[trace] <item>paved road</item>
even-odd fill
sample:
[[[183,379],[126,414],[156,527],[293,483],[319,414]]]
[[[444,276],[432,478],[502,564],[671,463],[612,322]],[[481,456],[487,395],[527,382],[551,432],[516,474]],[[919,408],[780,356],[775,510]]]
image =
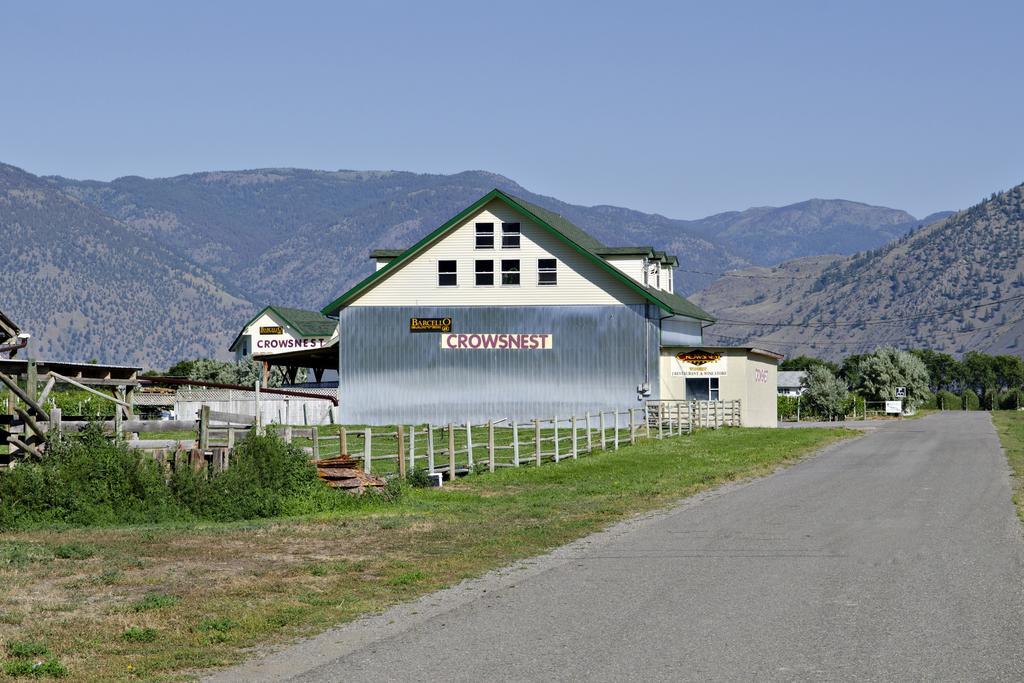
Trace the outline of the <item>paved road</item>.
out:
[[[623,524],[535,561],[339,629],[277,655],[218,676],[219,680],[365,681],[624,680],[1024,680],[1024,545],[1012,505],[1007,467],[987,413],[946,413],[879,429],[765,479],[726,488],[668,512]]]

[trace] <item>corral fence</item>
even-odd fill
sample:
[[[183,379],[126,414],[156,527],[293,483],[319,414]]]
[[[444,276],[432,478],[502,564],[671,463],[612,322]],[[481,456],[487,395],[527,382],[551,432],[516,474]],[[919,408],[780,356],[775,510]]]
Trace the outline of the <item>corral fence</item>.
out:
[[[62,418],[59,408],[51,410],[49,422],[38,426],[42,433],[79,431],[90,424],[98,424],[105,432],[128,436],[129,445],[146,451],[169,472],[184,466],[216,473],[230,467],[234,445],[255,429],[272,429],[286,441],[305,449],[314,461],[348,455],[364,473],[386,478],[421,471],[439,480],[477,471],[495,471],[502,468],[532,466],[577,459],[600,450],[615,450],[643,439],[662,439],[691,433],[696,429],[741,426],[740,401],[648,401],[643,408],[590,412],[573,416],[553,416],[521,422],[504,418],[475,423],[471,421],[441,425],[424,424],[383,427],[338,427],[277,425],[259,426],[256,416],[214,410],[205,405],[198,411],[196,420],[123,420],[91,421]],[[136,438],[141,434],[167,433],[189,431],[197,434],[195,440]]]

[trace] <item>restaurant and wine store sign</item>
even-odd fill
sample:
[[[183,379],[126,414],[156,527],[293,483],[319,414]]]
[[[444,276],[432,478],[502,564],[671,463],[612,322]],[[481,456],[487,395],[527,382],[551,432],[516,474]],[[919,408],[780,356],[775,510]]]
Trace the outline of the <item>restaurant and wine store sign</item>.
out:
[[[442,318],[420,318],[412,317],[410,320],[409,332],[414,333],[422,333],[439,332],[444,333],[451,332],[452,326],[452,318],[448,317]]]
[[[673,362],[672,375],[686,377],[718,377],[727,375],[726,358],[719,352],[714,352],[697,349],[677,353],[674,357]]]

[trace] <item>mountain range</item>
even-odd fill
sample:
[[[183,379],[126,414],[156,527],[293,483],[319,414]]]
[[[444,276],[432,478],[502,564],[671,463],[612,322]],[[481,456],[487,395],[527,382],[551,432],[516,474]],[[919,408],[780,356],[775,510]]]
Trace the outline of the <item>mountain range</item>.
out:
[[[268,303],[316,309],[373,270],[367,255],[372,248],[406,247],[495,186],[563,215],[609,245],[650,245],[680,257],[676,280],[679,293],[692,294],[711,285],[720,273],[826,253],[840,255],[873,250],[930,222],[936,215],[919,220],[904,211],[843,200],[815,199],[783,207],[759,207],[685,221],[613,206],[578,206],[529,191],[504,176],[478,170],[448,175],[385,171],[273,169],[200,173],[152,180],[131,175],[108,182],[36,176],[12,166],[0,164],[0,230],[15,237],[11,248],[0,254],[0,308],[34,334],[33,351],[40,356],[136,363],[160,368],[189,356],[225,356],[227,342],[256,309]]]
[[[1024,184],[999,193],[968,209],[912,231],[881,247],[844,257],[822,256],[793,259],[773,268],[753,268],[730,273],[692,298],[720,319],[708,331],[708,343],[756,345],[794,355],[813,355],[836,360],[849,354],[868,352],[879,346],[926,347],[955,354],[972,350],[1020,355],[1024,325]]]

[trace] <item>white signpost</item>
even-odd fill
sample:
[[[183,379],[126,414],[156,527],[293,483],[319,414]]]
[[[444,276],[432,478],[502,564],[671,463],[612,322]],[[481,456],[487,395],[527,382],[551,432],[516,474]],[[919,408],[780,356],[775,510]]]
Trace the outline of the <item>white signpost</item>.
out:
[[[902,401],[897,400],[895,401],[886,400],[885,403],[885,412],[888,414],[902,414]]]

